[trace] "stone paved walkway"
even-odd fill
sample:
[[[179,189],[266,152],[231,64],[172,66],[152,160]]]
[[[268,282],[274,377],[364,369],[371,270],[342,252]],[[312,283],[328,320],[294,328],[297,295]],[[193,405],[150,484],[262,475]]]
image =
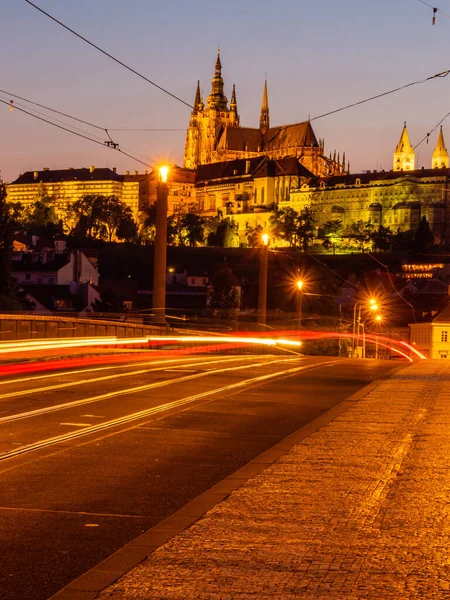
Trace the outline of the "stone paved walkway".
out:
[[[450,598],[450,361],[423,361],[398,372],[349,409],[233,493],[203,518],[158,549],[146,560],[99,595],[100,600],[226,600],[323,599]]]

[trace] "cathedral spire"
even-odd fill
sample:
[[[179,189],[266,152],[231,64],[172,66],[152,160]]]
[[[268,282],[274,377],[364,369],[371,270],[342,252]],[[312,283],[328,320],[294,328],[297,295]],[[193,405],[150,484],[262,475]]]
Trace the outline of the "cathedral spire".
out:
[[[437,144],[432,156],[432,168],[449,168],[449,155],[445,145],[443,133],[442,126],[441,126]]]
[[[414,170],[415,166],[415,155],[414,150],[410,142],[406,124],[405,122],[398,145],[394,154],[394,163],[393,167],[394,171],[407,171]]]
[[[267,77],[265,80],[262,104],[260,118],[260,129],[262,134],[265,135],[270,126],[269,109],[268,99],[267,84]]]
[[[198,79],[197,85],[195,98],[194,103],[194,111],[202,111],[203,109],[203,105],[201,95],[200,86],[200,82]]]
[[[236,92],[235,88],[235,84],[233,84],[232,93],[230,104],[230,110],[234,112],[237,112]]]
[[[222,76],[222,68],[220,56],[220,51],[219,49],[215,66],[215,72],[214,76],[212,80],[211,92],[207,100],[209,108],[212,108],[218,110],[228,110],[228,101],[224,93],[224,84]]]

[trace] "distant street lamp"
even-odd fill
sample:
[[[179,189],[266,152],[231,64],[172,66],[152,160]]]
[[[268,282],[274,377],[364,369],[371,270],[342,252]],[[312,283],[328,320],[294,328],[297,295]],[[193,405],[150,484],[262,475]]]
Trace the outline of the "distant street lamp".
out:
[[[258,302],[257,321],[261,329],[265,328],[267,315],[267,291],[268,269],[268,257],[269,235],[265,233],[261,235],[262,244],[260,251],[260,265],[259,272],[258,295]]]
[[[377,333],[376,337],[375,352],[375,359],[378,359],[378,351],[379,353],[378,347],[379,337]],[[377,324],[381,324],[381,323],[383,319],[381,315],[379,313],[377,316],[376,314],[375,320]]]
[[[365,358],[365,336],[364,323],[361,319],[361,302],[357,301],[354,306],[353,315],[353,350],[352,354],[355,358],[357,349],[360,332],[360,327],[364,328],[363,329],[363,358]],[[370,298],[367,308],[372,311],[378,310],[379,306],[374,298]],[[356,319],[356,309],[359,305],[358,316]]]
[[[159,179],[157,189],[156,212],[156,232],[155,241],[154,264],[153,289],[153,320],[155,324],[166,326],[166,320],[165,316],[166,308],[166,277],[167,255],[167,223],[168,201],[168,187],[167,180],[170,167],[164,166],[159,167]]]
[[[301,329],[302,319],[302,312],[303,296],[303,292],[304,282],[301,280],[297,280],[296,284],[298,292],[298,301],[297,316],[298,326],[297,324],[298,329]]]

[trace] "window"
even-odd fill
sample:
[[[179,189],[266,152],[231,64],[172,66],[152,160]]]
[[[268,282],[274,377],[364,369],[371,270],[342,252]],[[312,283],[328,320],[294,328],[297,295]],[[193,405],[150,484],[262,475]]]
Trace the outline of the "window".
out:
[[[265,198],[265,190],[264,186],[261,190],[261,204],[264,204]]]
[[[448,340],[448,332],[447,330],[443,330],[442,332],[441,330],[441,342],[447,342]]]

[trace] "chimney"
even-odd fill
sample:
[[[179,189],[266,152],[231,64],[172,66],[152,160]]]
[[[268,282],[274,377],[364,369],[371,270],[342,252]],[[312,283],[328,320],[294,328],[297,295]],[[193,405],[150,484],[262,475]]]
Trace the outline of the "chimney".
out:
[[[91,165],[89,169],[90,171],[91,174],[95,169],[95,166]]]
[[[116,167],[112,167],[114,168],[112,169],[115,174],[117,171]]]
[[[129,176],[130,175],[130,171],[128,169],[125,174],[125,175]]]
[[[51,170],[47,167],[44,167],[43,170],[44,171],[48,171]]]
[[[250,160],[246,160],[245,167],[245,172],[247,175],[250,171]]]
[[[39,174],[38,171],[34,171],[33,177],[34,175],[34,180],[37,180]]]
[[[138,170],[135,170],[134,173],[135,176],[139,175],[138,174]]]

